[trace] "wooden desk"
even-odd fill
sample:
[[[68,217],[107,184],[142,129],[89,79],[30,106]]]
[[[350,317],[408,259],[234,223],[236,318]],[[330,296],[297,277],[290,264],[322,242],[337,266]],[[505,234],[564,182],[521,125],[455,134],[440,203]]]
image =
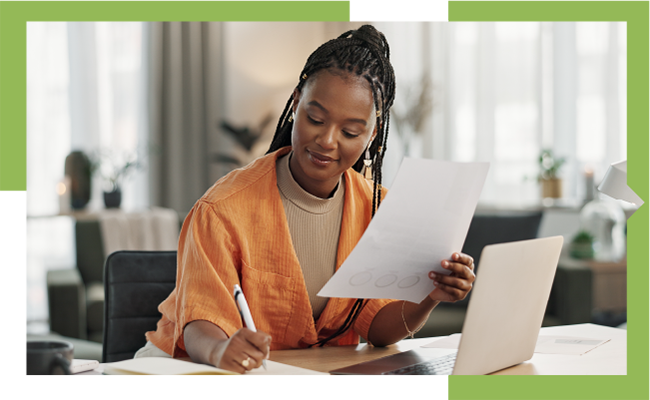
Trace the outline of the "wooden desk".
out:
[[[581,356],[535,353],[532,359],[521,364],[496,372],[495,375],[625,375],[627,371],[627,331],[620,329],[591,324],[566,325],[565,326],[547,327],[541,329],[540,335],[567,336],[612,340]],[[275,351],[271,352],[270,359],[274,361],[322,372],[328,372],[335,369],[379,358],[418,347],[431,342],[437,338],[423,338],[402,341],[396,344],[382,348],[369,347],[365,344],[354,346],[347,346]]]
[[[431,342],[433,338],[420,338],[418,339],[402,340],[396,344],[384,347],[371,347],[364,344],[360,344],[356,346],[336,346],[319,348],[284,350],[271,351],[270,359],[274,361],[321,372],[328,372],[332,370],[383,357],[416,348]]]

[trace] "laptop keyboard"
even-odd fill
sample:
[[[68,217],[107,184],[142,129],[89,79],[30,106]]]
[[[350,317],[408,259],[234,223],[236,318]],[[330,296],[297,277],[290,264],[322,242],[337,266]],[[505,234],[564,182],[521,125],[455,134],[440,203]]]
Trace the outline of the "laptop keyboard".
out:
[[[400,368],[392,371],[384,372],[383,375],[451,375],[455,362],[457,353],[455,352],[448,355],[425,361],[412,365]]]

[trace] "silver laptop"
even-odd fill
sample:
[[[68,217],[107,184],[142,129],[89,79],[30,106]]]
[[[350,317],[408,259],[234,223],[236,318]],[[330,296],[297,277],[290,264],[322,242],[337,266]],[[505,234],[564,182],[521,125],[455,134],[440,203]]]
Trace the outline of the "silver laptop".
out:
[[[458,351],[433,348],[420,348],[343,368],[331,371],[330,374],[440,374],[471,375],[488,374],[523,362],[532,358],[559,259],[563,241],[563,236],[552,237],[490,245],[483,249],[464,323]],[[435,320],[435,309],[430,317]]]

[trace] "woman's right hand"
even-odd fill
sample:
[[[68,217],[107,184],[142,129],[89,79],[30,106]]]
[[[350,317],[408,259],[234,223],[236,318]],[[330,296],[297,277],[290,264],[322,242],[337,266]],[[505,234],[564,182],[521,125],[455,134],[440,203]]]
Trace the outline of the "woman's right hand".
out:
[[[271,336],[261,331],[254,332],[247,328],[241,328],[229,338],[223,341],[216,347],[211,356],[211,363],[217,367],[235,372],[242,373],[262,366],[262,359],[268,359],[269,355],[271,340]]]
[[[264,358],[268,358],[272,336],[260,331],[254,332],[246,328],[240,329],[229,338],[225,332],[218,326],[206,320],[196,320],[187,324],[184,329],[184,342],[187,353],[194,362],[212,365],[235,372],[242,373],[260,366]],[[243,364],[248,364],[245,368]]]

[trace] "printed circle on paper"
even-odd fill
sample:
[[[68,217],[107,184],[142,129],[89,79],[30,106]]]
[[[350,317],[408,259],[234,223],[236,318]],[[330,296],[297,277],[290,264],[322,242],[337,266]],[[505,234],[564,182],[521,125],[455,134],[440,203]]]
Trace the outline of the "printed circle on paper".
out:
[[[390,285],[397,281],[397,276],[392,274],[388,274],[381,277],[376,280],[375,285],[375,286],[380,287],[385,287]]]
[[[372,279],[372,274],[369,272],[365,271],[356,274],[351,277],[349,283],[354,286],[359,286],[364,284],[368,282]]]
[[[401,288],[407,288],[411,287],[415,285],[419,282],[420,278],[416,276],[410,276],[403,279],[398,283],[398,287]]]

